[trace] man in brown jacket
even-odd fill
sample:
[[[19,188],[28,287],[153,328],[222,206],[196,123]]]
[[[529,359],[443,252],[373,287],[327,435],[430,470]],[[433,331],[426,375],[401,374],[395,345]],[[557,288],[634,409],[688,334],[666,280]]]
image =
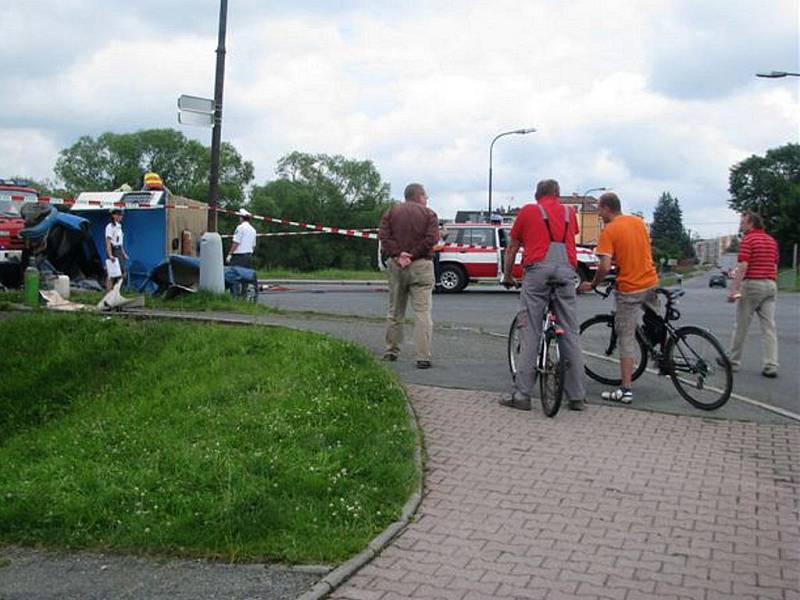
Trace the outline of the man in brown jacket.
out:
[[[389,274],[389,304],[387,318],[385,360],[397,361],[403,336],[403,322],[409,297],[415,316],[414,330],[417,362],[417,368],[426,369],[431,367],[431,339],[433,326],[431,316],[432,290],[434,285],[433,248],[439,237],[438,219],[436,213],[427,207],[428,198],[424,186],[413,182],[404,189],[405,202],[394,206],[384,214],[381,220],[379,235],[382,252],[386,257]]]

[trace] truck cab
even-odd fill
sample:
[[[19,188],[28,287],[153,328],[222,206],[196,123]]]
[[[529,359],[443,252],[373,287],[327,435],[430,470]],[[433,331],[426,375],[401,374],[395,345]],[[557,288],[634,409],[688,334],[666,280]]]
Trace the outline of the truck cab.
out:
[[[16,180],[0,179],[0,261],[20,261],[24,246],[24,242],[19,233],[24,227],[24,220],[21,213],[22,206],[25,204],[38,202],[39,194],[36,190]]]

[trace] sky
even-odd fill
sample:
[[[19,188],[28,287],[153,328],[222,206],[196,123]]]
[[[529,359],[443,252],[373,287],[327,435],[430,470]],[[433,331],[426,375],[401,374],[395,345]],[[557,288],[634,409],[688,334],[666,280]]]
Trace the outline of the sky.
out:
[[[536,133],[500,137],[493,149],[493,204],[518,206],[531,201],[536,180],[559,179],[563,196],[602,186],[619,193],[625,211],[641,211],[649,218],[660,195],[667,191],[679,198],[686,228],[704,237],[735,232],[737,218],[727,207],[729,169],[738,161],[800,138],[800,78],[760,79],[755,72],[777,70],[800,72],[798,0],[548,0],[416,1],[229,0],[222,136],[255,165],[256,185],[274,179],[277,160],[288,152],[328,153],[373,162],[397,199],[409,181],[425,184],[432,208],[445,218],[487,206],[490,143],[497,133],[535,127]],[[211,130],[177,125],[176,102],[179,94],[213,97],[219,3],[214,0],[20,0],[1,4],[0,10],[0,176],[50,177],[58,152],[82,136],[171,126],[208,145]]]

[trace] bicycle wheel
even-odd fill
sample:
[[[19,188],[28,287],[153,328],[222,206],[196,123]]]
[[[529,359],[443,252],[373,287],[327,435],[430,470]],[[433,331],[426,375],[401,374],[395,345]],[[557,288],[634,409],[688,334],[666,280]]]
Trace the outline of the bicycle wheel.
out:
[[[566,363],[564,358],[560,354],[556,336],[545,334],[544,342],[546,353],[546,359],[539,375],[540,398],[544,414],[548,417],[555,417],[560,407],[563,396]]]
[[[597,315],[583,322],[580,327],[580,341],[585,361],[585,371],[588,376],[597,381],[612,386],[619,386],[621,382],[617,336],[614,327],[614,315]],[[647,363],[647,348],[637,329],[636,336],[636,356],[632,380],[638,379],[646,369]]]
[[[710,333],[698,327],[686,326],[678,329],[669,340],[665,353],[670,376],[674,385],[682,397],[695,407],[705,410],[717,409],[726,403],[731,395],[733,384],[733,376],[731,364],[718,340]]]
[[[520,331],[517,325],[518,323],[518,316],[515,316],[511,324],[508,337],[508,359],[509,369],[512,377],[512,381],[515,381],[520,352],[521,350],[521,340]]]

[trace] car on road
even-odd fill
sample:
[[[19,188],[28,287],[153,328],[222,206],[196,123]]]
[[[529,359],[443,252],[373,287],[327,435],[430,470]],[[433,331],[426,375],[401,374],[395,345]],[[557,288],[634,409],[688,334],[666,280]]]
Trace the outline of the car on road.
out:
[[[511,229],[511,224],[475,223],[452,223],[446,225],[448,236],[445,247],[439,255],[441,270],[440,280],[442,291],[451,293],[460,292],[473,282],[485,282],[498,283],[503,277],[504,256]],[[576,285],[582,281],[588,281],[592,279],[600,261],[591,247],[577,246],[577,265]],[[522,279],[523,273],[521,264],[522,254],[521,249],[517,255],[512,273],[515,279]],[[380,260],[381,269],[386,267]]]
[[[718,287],[727,288],[727,280],[725,275],[720,273],[721,274],[715,274],[710,277],[709,282],[709,287],[713,288],[714,287]]]

